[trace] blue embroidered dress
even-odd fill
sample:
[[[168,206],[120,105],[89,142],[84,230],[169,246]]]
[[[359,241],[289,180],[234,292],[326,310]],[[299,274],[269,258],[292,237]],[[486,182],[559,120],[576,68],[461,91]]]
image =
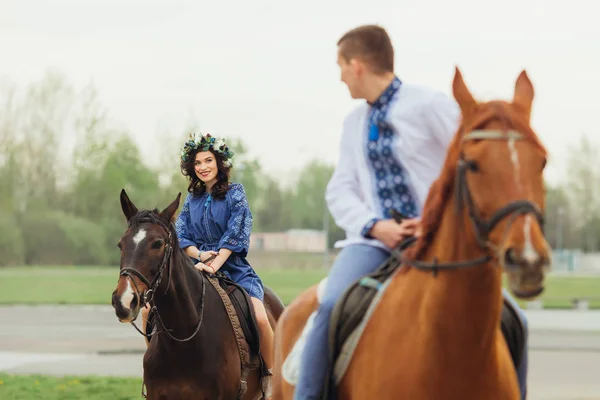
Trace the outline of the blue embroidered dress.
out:
[[[181,249],[196,245],[201,251],[218,251],[223,248],[231,250],[233,252],[219,270],[241,286],[253,297],[263,300],[264,294],[262,281],[246,259],[249,247],[252,224],[252,217],[243,185],[236,183],[231,183],[225,199],[214,199],[208,192],[200,196],[188,193],[176,222],[176,230]]]

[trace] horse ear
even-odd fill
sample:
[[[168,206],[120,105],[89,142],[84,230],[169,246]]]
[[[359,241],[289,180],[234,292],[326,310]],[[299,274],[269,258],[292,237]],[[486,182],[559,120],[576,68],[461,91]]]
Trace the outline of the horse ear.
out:
[[[176,212],[179,206],[181,196],[181,192],[179,192],[175,200],[160,213],[160,217],[165,221],[171,222],[174,218]]]
[[[124,189],[121,190],[120,197],[121,207],[124,214],[128,222],[134,215],[136,215],[138,211],[138,210],[134,204],[131,201],[126,193]]]
[[[460,107],[463,115],[463,119],[471,113],[476,105],[477,104],[474,98],[464,82],[462,75],[458,67],[455,67],[455,73],[453,81],[453,95]]]
[[[532,84],[525,70],[523,70],[517,79],[515,85],[515,90],[514,94],[513,103],[521,108],[525,113],[528,121],[529,121],[531,112],[532,104],[534,96],[534,89]]]

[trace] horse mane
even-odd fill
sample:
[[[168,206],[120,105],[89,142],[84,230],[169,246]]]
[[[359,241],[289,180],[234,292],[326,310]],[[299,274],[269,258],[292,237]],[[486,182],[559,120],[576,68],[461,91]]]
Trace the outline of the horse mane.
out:
[[[156,208],[152,210],[141,210],[132,217],[128,222],[129,227],[132,228],[137,229],[141,223],[145,223],[149,222],[165,226],[167,225],[160,219],[159,210]]]
[[[415,260],[421,256],[433,239],[434,235],[438,229],[442,214],[445,210],[444,206],[450,197],[454,189],[455,171],[455,166],[458,161],[460,150],[459,141],[462,136],[462,123],[457,132],[450,143],[440,175],[433,183],[428,193],[424,206],[420,223],[421,235],[416,241],[414,245],[410,247],[403,252],[403,260],[409,262]]]
[[[421,234],[414,244],[403,252],[403,261],[409,263],[422,256],[432,242],[442,220],[442,216],[445,211],[445,206],[452,197],[455,189],[456,168],[462,148],[461,140],[465,132],[469,132],[480,127],[491,120],[499,120],[505,123],[507,129],[516,129],[537,147],[546,152],[544,147],[537,136],[528,123],[523,117],[516,106],[503,101],[493,101],[479,104],[470,121],[462,120],[455,135],[449,145],[444,163],[439,177],[435,180],[430,189],[424,205],[421,220]]]

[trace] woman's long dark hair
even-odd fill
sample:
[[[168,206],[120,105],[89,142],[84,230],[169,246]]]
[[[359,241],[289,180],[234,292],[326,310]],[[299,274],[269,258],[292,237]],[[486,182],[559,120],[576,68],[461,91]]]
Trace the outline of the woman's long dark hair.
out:
[[[216,199],[224,199],[229,187],[230,172],[231,168],[223,165],[224,161],[224,157],[221,153],[208,150],[215,158],[218,170],[217,177],[217,181],[211,189],[211,195]],[[206,185],[196,175],[194,166],[196,155],[201,150],[197,149],[191,152],[187,162],[181,160],[181,170],[183,175],[188,177],[190,182],[187,191],[195,195],[203,195],[206,191]]]

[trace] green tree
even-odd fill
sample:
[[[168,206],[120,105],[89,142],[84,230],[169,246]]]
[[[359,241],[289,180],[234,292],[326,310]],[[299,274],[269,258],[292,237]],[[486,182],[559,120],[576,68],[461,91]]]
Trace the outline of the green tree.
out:
[[[272,177],[266,177],[263,183],[262,195],[260,198],[261,202],[253,213],[255,222],[256,230],[268,232],[273,232],[284,231],[292,228],[292,209],[293,193],[289,190],[282,190],[279,184]]]
[[[333,246],[334,242],[344,237],[344,233],[340,228],[336,226],[327,208],[325,197],[325,193],[327,185],[334,171],[334,166],[327,164],[315,159],[308,162],[301,172],[296,187],[292,203],[293,213],[293,226],[299,228],[320,230],[327,229],[328,233],[328,243],[329,247]]]
[[[293,202],[294,226],[309,229],[323,229],[324,223],[324,216],[328,211],[326,207],[325,196],[325,192],[327,184],[333,172],[333,167],[318,160],[311,160],[302,170],[296,185],[295,196]]]
[[[250,156],[248,152],[247,147],[243,140],[239,139],[229,139],[229,146],[234,152],[232,173],[231,177],[232,181],[241,183],[244,187],[249,203],[251,210],[256,210],[261,201],[261,197],[264,197],[263,188],[264,174],[260,163],[258,159]]]
[[[544,228],[546,237],[552,248],[566,248],[571,246],[574,239],[572,232],[573,226],[570,222],[573,218],[571,216],[571,211],[567,192],[563,186],[559,185],[553,186],[546,183],[545,227]]]
[[[600,180],[600,164],[597,157],[599,147],[590,140],[587,135],[582,135],[578,144],[569,147],[568,166],[568,177],[567,188],[572,206],[569,216],[578,231],[580,247],[585,251],[595,251],[598,247],[598,241],[600,237],[599,226],[596,221],[600,215],[600,188],[597,184]]]

